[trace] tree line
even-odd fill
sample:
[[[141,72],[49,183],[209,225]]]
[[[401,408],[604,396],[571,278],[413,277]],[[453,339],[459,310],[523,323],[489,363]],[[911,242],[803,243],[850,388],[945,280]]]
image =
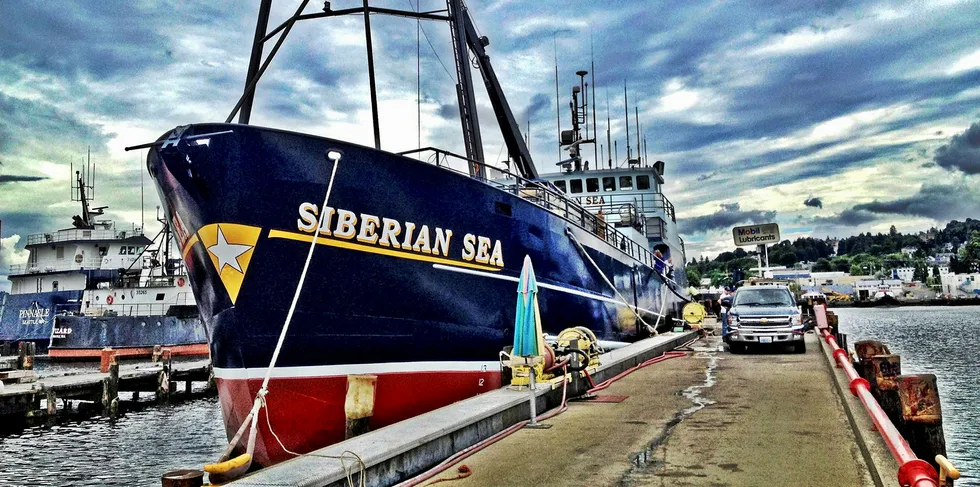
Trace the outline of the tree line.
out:
[[[934,227],[924,232],[902,234],[893,225],[888,233],[864,233],[839,239],[802,237],[793,241],[784,240],[768,248],[769,265],[791,268],[808,268],[813,272],[843,271],[855,275],[869,275],[885,278],[890,277],[893,269],[899,267],[911,267],[915,269],[913,279],[923,282],[929,281],[927,257],[950,252],[950,272],[965,273],[980,271],[980,220],[968,219],[963,222],[953,220],[940,229]],[[748,251],[740,247],[722,253],[713,259],[692,259],[685,267],[689,282],[696,286],[703,276],[710,278],[713,286],[732,284],[733,277],[752,275],[749,270],[758,266],[758,255],[754,247]],[[939,265],[932,265],[933,275],[938,277]]]

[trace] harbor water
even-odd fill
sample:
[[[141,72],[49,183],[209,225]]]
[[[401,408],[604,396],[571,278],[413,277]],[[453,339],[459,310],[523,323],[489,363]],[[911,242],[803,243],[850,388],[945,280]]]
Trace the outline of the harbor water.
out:
[[[127,414],[114,422],[101,418],[47,427],[36,427],[0,436],[0,486],[158,486],[160,474],[182,467],[198,468],[218,457],[225,446],[225,435],[219,406],[215,397],[166,406],[149,408]],[[861,339],[877,339],[888,344],[892,352],[901,354],[905,373],[935,373],[939,380],[949,457],[965,475],[956,485],[980,487],[980,420],[975,406],[980,403],[980,354],[980,307],[922,308],[837,309],[843,330],[851,343]]]

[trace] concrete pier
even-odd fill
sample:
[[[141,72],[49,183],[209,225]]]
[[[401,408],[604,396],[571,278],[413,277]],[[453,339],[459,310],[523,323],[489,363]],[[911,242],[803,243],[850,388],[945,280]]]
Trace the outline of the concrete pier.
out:
[[[546,430],[522,430],[461,462],[467,465],[473,474],[452,484],[462,486],[495,486],[540,484],[560,483],[555,471],[570,485],[743,486],[775,485],[798,486],[857,486],[874,485],[828,373],[828,366],[815,336],[807,336],[808,353],[799,355],[777,349],[736,355],[719,351],[720,339],[699,342],[691,355],[650,366],[622,379],[600,394],[627,397],[620,403],[571,402],[568,411],[548,421],[554,426]],[[437,478],[457,477],[455,465]]]

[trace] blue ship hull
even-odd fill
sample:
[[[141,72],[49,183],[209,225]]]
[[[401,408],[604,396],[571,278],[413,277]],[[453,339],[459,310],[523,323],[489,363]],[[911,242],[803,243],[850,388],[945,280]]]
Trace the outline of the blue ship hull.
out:
[[[516,286],[525,254],[532,259],[540,289],[539,302],[544,332],[554,334],[568,327],[586,326],[601,339],[632,341],[648,335],[629,307],[633,306],[648,324],[667,326],[683,301],[657,272],[587,230],[512,193],[451,170],[393,154],[325,138],[242,125],[206,124],[184,127],[181,135],[217,133],[204,144],[172,140],[150,151],[147,162],[177,234],[203,319],[207,322],[212,356],[228,429],[234,431],[252,404],[252,396],[268,367],[304,265],[316,225],[315,216],[330,181],[333,162],[326,158],[327,151],[342,152],[327,206],[336,210],[322,230],[270,385],[269,408],[272,419],[286,425],[276,431],[291,450],[312,449],[343,438],[343,393],[346,374],[378,374],[375,427],[499,386],[498,353],[513,340]],[[285,457],[274,441],[261,441],[256,459],[265,465]],[[620,292],[617,296],[566,233],[571,232]],[[316,415],[324,425],[291,428],[297,411]],[[358,220],[354,237],[342,223],[341,209]],[[401,230],[397,237],[386,238],[381,228],[394,220]],[[439,391],[424,395],[412,390],[420,376],[427,379],[417,384]],[[422,246],[417,241],[422,232],[431,235]]]
[[[31,341],[38,344],[38,352],[42,353],[47,349],[56,318],[60,313],[71,312],[78,312],[82,291],[56,291],[47,292],[16,294],[0,293],[0,342],[8,342]]]

